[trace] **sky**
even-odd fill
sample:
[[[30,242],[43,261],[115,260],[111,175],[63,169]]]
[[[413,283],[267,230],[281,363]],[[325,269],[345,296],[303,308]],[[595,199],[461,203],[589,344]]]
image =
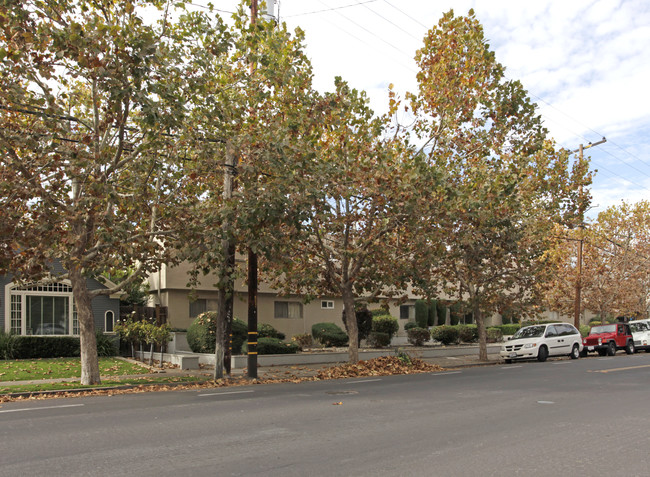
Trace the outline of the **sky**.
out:
[[[436,0],[275,0],[275,15],[292,30],[298,27],[304,30],[306,51],[314,67],[314,87],[321,91],[332,91],[335,76],[340,76],[353,87],[366,91],[374,111],[381,113],[386,112],[388,87],[391,83],[400,95],[417,89],[414,56],[428,30],[437,24],[442,14],[453,8],[455,15],[466,15],[471,7],[484,28],[484,34],[498,61],[506,67],[506,77],[520,80],[538,107],[546,128],[559,145],[572,151],[607,138],[607,142],[585,150],[596,173],[591,190],[593,198],[589,216],[593,218],[608,207],[626,201],[650,200],[650,19],[650,1],[646,0]],[[213,0],[214,6],[225,16],[239,4],[238,0]]]

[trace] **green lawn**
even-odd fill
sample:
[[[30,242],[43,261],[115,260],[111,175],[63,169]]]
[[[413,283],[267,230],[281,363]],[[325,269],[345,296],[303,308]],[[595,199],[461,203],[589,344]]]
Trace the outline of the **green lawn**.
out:
[[[0,360],[0,385],[6,381],[16,381],[80,377],[80,358],[59,358],[55,359],[21,360]],[[149,369],[143,366],[115,358],[99,358],[100,376],[115,376],[141,374],[149,374]]]
[[[188,383],[201,381],[205,381],[206,377],[196,376],[175,376],[150,374],[149,368],[138,364],[115,358],[99,358],[100,375],[103,377],[101,385],[85,386],[80,385],[80,358],[60,358],[58,359],[19,360],[0,360],[0,394],[32,392],[104,387],[123,385]],[[45,382],[30,384],[8,385],[7,383],[13,381],[34,381],[61,378],[77,378],[73,381],[51,383]],[[130,375],[149,375],[141,377],[123,378]]]

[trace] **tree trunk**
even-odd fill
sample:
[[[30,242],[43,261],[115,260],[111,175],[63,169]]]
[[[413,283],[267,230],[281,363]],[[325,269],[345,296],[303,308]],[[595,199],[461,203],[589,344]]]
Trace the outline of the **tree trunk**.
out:
[[[98,361],[97,348],[94,320],[91,303],[91,298],[88,291],[85,277],[77,270],[71,269],[69,273],[77,315],[79,325],[80,335],[81,373],[81,385],[92,385],[101,383]]]
[[[224,360],[226,353],[224,348],[226,327],[226,321],[228,318],[228,294],[233,293],[234,287],[232,276],[231,263],[230,254],[234,249],[234,241],[228,238],[231,234],[231,225],[228,221],[224,221],[221,226],[224,239],[221,240],[222,263],[219,270],[217,324],[216,330],[215,361],[214,380],[224,378]],[[230,141],[226,145],[226,153],[223,184],[223,191],[222,195],[225,202],[231,200],[234,186],[234,176],[235,152]]]
[[[215,359],[214,380],[224,378],[224,359],[225,353],[224,346],[226,311],[226,292],[221,285],[218,291],[217,317],[216,332]]]
[[[479,340],[479,361],[488,361],[487,352],[487,334],[483,315],[481,311],[477,302],[475,302],[474,307],[474,314],[478,330]]]
[[[166,344],[162,343],[160,349],[160,366],[158,366],[162,369],[164,367],[163,364],[163,357],[166,345]]]
[[[349,362],[353,364],[357,363],[359,359],[358,332],[354,298],[352,291],[347,287],[343,291],[344,313],[346,323],[345,323],[348,334],[349,342]]]

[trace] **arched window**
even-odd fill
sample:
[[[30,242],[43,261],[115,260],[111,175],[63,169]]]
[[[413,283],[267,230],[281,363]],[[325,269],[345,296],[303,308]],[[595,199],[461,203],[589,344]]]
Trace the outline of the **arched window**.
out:
[[[113,333],[114,331],[114,322],[115,324],[114,312],[110,310],[107,310],[105,314],[105,327],[104,329],[106,333]]]

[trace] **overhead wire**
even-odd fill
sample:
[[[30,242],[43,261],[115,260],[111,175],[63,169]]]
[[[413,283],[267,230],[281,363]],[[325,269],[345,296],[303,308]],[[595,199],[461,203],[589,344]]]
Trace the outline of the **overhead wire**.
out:
[[[332,11],[353,7],[354,7],[368,3],[373,3],[379,0],[368,0],[360,2],[357,1],[356,3],[335,7],[313,11],[300,13],[291,15],[284,15],[283,18],[290,18],[295,17],[315,14]]]

